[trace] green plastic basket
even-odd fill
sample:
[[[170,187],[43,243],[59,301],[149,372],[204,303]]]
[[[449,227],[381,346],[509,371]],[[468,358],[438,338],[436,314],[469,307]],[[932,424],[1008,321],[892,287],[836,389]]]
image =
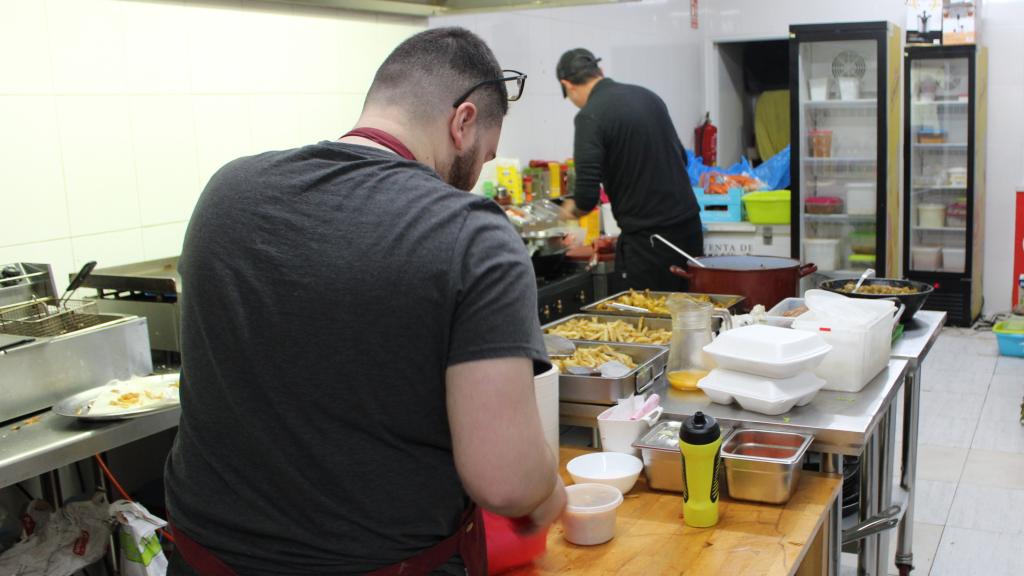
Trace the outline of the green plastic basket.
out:
[[[745,195],[742,200],[747,211],[748,219],[752,224],[761,225],[785,225],[791,223],[791,190],[776,190],[770,191],[755,192]]]

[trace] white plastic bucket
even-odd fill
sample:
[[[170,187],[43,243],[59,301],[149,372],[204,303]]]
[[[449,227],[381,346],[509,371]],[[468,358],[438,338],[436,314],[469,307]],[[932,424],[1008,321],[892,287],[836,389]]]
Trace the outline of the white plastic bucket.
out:
[[[544,435],[553,455],[557,460],[559,453],[559,370],[554,366],[549,370],[534,377],[535,395]]]
[[[837,269],[839,260],[838,253],[839,239],[804,239],[804,261],[808,263],[814,263],[820,271],[829,271]]]
[[[945,225],[945,220],[946,206],[941,204],[922,203],[917,205],[918,219],[918,226],[925,228],[943,228]]]

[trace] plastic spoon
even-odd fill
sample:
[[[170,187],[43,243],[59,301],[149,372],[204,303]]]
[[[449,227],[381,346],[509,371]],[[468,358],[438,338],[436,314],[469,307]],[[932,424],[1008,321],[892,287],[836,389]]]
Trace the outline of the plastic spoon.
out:
[[[873,268],[868,268],[860,277],[852,292],[853,293],[857,293],[857,292],[864,282],[867,279],[874,276],[876,272]]]

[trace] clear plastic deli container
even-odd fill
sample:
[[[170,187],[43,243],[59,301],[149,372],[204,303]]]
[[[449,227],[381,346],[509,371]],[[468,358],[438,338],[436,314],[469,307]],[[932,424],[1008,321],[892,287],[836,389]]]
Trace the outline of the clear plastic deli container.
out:
[[[818,333],[832,348],[814,372],[817,376],[826,380],[825,390],[849,392],[858,392],[887,366],[891,348],[892,330],[897,320],[896,315],[899,311],[894,302],[886,300],[870,300],[849,298],[837,295],[821,296],[822,290],[809,290],[805,296],[810,311],[797,318],[792,327],[797,331]]]
[[[566,490],[568,502],[561,518],[566,540],[576,545],[598,545],[610,540],[615,536],[616,511],[623,501],[622,493],[616,488],[602,484],[583,483],[567,486]]]

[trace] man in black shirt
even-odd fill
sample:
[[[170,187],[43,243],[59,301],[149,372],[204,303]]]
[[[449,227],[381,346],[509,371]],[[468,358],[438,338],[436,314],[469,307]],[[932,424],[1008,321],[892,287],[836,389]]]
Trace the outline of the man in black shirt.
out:
[[[564,53],[558,62],[556,73],[564,94],[580,109],[575,118],[574,158],[576,169],[575,199],[563,203],[563,217],[577,218],[587,214],[597,206],[602,182],[610,200],[614,217],[622,231],[616,249],[616,272],[621,274],[621,289],[628,288],[683,292],[687,287],[687,281],[670,273],[670,265],[684,263],[683,257],[660,242],[651,240],[652,235],[659,234],[693,256],[703,255],[703,238],[698,206],[686,170],[686,157],[663,100],[644,87],[618,83],[604,76],[597,59],[589,50],[578,48]]]

